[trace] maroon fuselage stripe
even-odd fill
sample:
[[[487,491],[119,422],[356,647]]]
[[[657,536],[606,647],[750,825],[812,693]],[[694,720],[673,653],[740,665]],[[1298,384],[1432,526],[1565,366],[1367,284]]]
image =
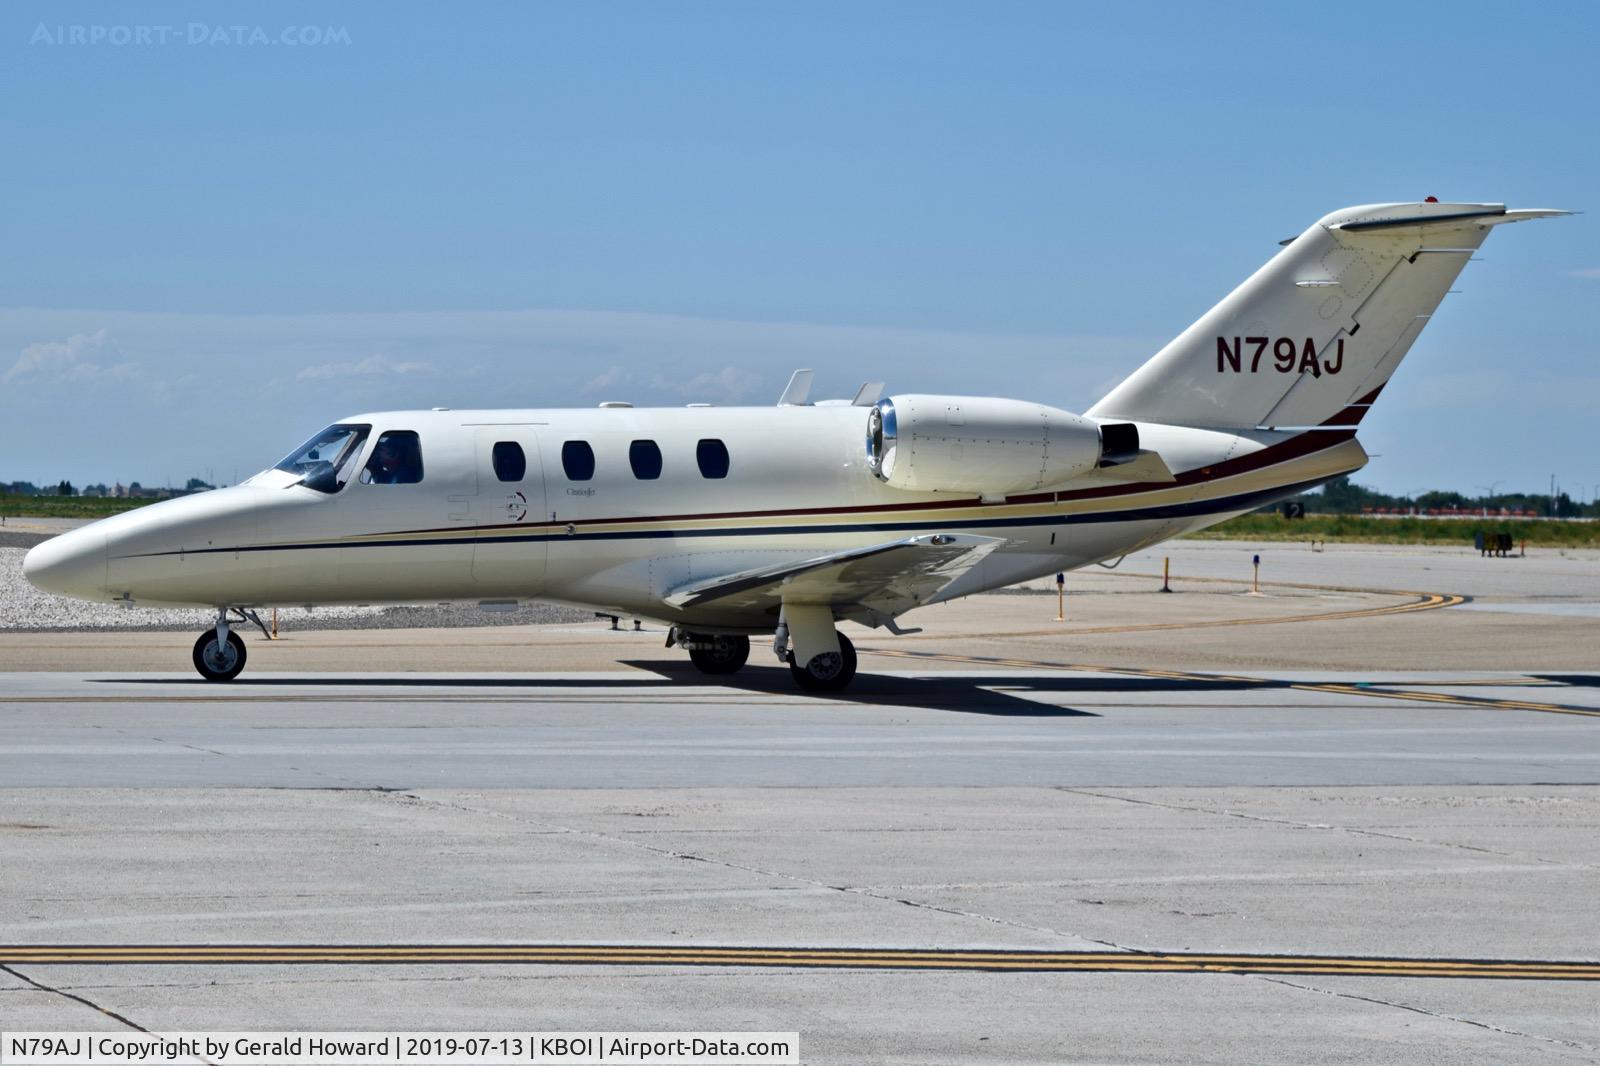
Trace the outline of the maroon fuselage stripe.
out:
[[[1237,475],[1309,455],[1355,438],[1355,431],[1338,429],[1303,433],[1250,454],[1178,474],[1174,482],[1142,482],[1057,493],[1036,493],[1008,498],[1003,506],[1011,506],[1109,498],[1190,486]],[[727,519],[774,518],[819,515],[857,515],[985,507],[976,496],[951,500],[869,505],[854,507],[843,506],[582,519],[565,521],[530,523],[519,522],[477,526],[476,530],[522,529],[626,523],[694,522]],[[430,533],[461,532],[461,526],[396,531],[371,536]]]

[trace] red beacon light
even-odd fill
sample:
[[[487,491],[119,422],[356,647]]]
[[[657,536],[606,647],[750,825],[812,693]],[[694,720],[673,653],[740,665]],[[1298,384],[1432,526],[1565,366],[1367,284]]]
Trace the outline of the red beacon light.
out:
[[[1427,196],[1424,202],[1429,203],[1439,203],[1438,199],[1434,196]]]

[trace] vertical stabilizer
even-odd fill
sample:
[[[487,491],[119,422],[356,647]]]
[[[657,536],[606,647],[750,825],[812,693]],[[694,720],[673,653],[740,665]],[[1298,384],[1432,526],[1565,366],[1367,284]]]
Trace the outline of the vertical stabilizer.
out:
[[[1566,213],[1546,210],[1507,211],[1504,205],[1424,202],[1360,206],[1333,212],[1314,224],[1086,413],[1092,416],[1214,428],[1299,427],[1354,424],[1388,380],[1465,265],[1496,224]]]

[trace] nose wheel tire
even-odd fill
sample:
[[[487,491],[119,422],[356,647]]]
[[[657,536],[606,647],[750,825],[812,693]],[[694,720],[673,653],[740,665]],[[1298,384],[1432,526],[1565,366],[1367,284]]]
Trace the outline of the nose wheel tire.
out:
[[[741,635],[728,636],[717,636],[711,639],[711,648],[697,647],[690,651],[690,659],[701,672],[714,675],[734,674],[746,664],[750,651],[749,637]]]
[[[803,667],[794,661],[793,651],[789,653],[789,666],[796,683],[805,690],[821,692],[838,691],[848,686],[855,676],[857,665],[857,655],[852,643],[842,632],[838,637],[840,653],[826,653],[815,656]]]
[[[207,630],[201,634],[194,645],[193,662],[196,669],[206,681],[221,682],[233,680],[244,668],[246,660],[246,649],[243,640],[235,633],[230,630],[225,643],[219,645],[215,630]]]

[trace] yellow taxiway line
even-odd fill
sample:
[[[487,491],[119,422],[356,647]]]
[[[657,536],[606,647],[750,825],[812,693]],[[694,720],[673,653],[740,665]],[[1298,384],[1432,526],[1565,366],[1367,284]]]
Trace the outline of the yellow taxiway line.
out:
[[[1414,592],[1273,583],[1277,586],[1340,592],[1356,592],[1381,595],[1413,597],[1405,602],[1371,607],[1288,615],[1099,626],[1057,626],[1053,628],[1006,631],[982,634],[984,639],[1044,636],[1135,633],[1210,628],[1353,620],[1428,611],[1458,606],[1468,602],[1468,597],[1456,594]],[[899,638],[908,641],[950,639],[947,635],[932,634]]]
[[[815,968],[912,970],[927,969],[1020,972],[1214,973],[1523,979],[1528,980],[1600,980],[1600,961],[1403,958],[1098,951],[995,951],[838,948],[712,947],[625,945],[372,945],[368,944],[262,945],[0,945],[0,965],[71,964],[75,965],[504,964]]]

